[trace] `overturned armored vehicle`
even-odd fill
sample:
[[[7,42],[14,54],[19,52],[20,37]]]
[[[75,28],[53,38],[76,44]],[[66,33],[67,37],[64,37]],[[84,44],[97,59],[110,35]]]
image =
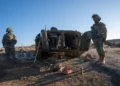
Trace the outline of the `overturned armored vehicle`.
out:
[[[88,50],[89,48],[90,43],[91,39],[91,35],[90,31],[88,31],[83,34],[81,34],[81,33],[77,31],[67,30],[57,30],[57,28],[56,27],[52,27],[51,30],[45,31],[47,30],[41,30],[41,34],[38,34],[36,38],[36,53],[37,59],[43,59],[53,56],[61,56],[65,55],[78,56],[82,54],[83,52]]]

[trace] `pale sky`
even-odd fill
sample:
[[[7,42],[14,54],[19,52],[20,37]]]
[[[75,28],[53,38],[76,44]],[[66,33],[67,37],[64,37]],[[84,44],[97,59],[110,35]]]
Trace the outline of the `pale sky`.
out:
[[[84,32],[90,30],[90,28],[94,22],[93,23],[92,17],[91,19],[92,14],[98,14],[100,15],[102,19],[101,21],[105,23],[108,30],[108,38],[106,39],[113,39],[120,38],[120,14],[120,9],[119,11],[120,5],[120,0],[0,0],[0,40],[1,42],[3,35],[7,32],[5,32],[7,27],[12,27],[14,32],[13,32],[16,36],[18,41],[17,46],[24,45],[29,45],[27,46],[34,44],[34,40],[36,35],[41,31],[42,28],[43,30],[46,24],[47,29],[49,29],[53,26],[54,26],[61,30],[62,29],[78,30],[79,31],[83,33]],[[2,47],[2,43],[0,42],[0,47]]]

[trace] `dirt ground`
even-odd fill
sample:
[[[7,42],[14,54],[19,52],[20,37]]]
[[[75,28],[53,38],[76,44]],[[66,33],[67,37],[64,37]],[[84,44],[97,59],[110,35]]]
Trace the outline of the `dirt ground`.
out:
[[[73,73],[68,75],[59,74],[61,73],[59,71],[53,72],[50,71],[50,66],[46,63],[44,61],[40,62],[38,62],[35,64],[32,62],[21,63],[15,64],[13,62],[7,61],[0,61],[0,86],[120,86],[120,48],[107,48],[106,51],[107,51],[106,56],[106,64],[104,65],[97,64],[96,62],[98,58],[98,56],[95,49],[91,49],[87,52],[86,52],[79,57],[70,59],[54,60],[54,63],[62,63],[63,66],[67,65],[73,68]],[[88,53],[90,53],[94,59],[86,60],[84,56]],[[49,63],[53,64],[53,61],[49,60],[45,60]],[[83,74],[81,74],[81,67],[83,67]],[[83,62],[79,62],[82,60],[84,60]]]

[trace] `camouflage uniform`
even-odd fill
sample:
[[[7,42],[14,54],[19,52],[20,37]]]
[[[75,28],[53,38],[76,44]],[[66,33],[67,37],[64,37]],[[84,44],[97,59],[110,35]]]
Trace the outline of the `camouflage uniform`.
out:
[[[91,29],[92,33],[92,39],[94,43],[97,50],[98,54],[100,58],[99,57],[99,61],[103,61],[101,62],[105,63],[105,59],[104,56],[105,58],[105,53],[103,45],[106,40],[107,34],[107,30],[105,24],[101,22],[99,22],[101,19],[97,14],[95,14],[92,16],[94,20],[94,16],[97,20],[98,18],[98,22],[94,24],[93,25],[91,28],[92,30]],[[96,21],[95,19],[94,21]]]
[[[40,42],[41,38],[40,34],[38,34],[35,39],[35,43],[36,47],[35,48],[37,52],[38,44],[40,49],[41,42]],[[40,43],[40,46],[39,44]]]
[[[6,32],[7,32],[3,37],[2,41],[3,47],[4,45],[6,56],[7,54],[8,59],[13,60],[15,60],[15,49],[14,45],[17,43],[16,36],[12,33],[12,29],[11,28],[7,28]]]

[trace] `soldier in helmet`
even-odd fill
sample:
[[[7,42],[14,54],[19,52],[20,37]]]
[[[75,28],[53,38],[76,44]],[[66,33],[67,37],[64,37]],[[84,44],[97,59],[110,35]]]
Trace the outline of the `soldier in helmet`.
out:
[[[94,43],[99,56],[99,58],[98,62],[103,62],[101,63],[105,64],[105,52],[103,46],[104,42],[106,41],[107,33],[107,29],[104,23],[100,22],[101,19],[99,15],[97,14],[93,14],[92,16],[94,23],[92,27],[91,28],[92,35],[92,39]]]
[[[41,37],[40,33],[38,34],[37,35],[35,39],[35,50],[36,48],[35,54],[37,52],[38,46],[38,44],[40,49],[41,45]]]
[[[17,60],[15,58],[15,47],[13,46],[17,43],[16,36],[11,32],[13,32],[11,28],[9,26],[6,30],[6,33],[3,37],[2,42],[4,49],[5,47],[5,52],[9,60],[15,60],[13,61]]]

